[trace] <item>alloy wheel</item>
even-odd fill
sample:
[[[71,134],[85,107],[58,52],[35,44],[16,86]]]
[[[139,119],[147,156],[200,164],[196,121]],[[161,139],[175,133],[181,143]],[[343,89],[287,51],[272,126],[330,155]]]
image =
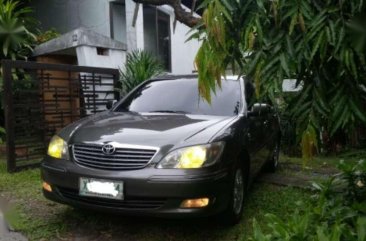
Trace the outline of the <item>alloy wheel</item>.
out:
[[[241,211],[243,203],[244,197],[244,183],[243,172],[241,169],[237,169],[239,170],[236,170],[234,183],[233,194],[233,209],[235,214],[239,214]]]
[[[273,164],[275,168],[277,168],[279,160],[279,154],[280,148],[278,143],[277,143],[275,148],[273,152]]]

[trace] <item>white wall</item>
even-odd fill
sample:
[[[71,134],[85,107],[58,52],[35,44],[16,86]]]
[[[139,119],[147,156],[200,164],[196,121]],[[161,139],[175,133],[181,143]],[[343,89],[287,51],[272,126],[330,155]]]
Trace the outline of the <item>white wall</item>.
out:
[[[189,36],[187,34],[190,28],[183,24],[177,21],[176,27],[173,33],[174,12],[172,8],[168,6],[160,6],[158,9],[166,13],[170,16],[171,42],[171,66],[172,74],[191,74],[194,70],[194,59],[197,52],[200,46],[199,42],[195,40],[192,40],[186,43],[185,42]],[[131,0],[125,0],[126,6],[127,35],[127,47],[129,52],[135,49],[144,49],[143,15],[143,8],[141,4],[140,6],[135,27],[132,26],[133,16],[135,8],[135,3]],[[191,11],[188,8],[187,11]]]
[[[112,0],[31,0],[32,7],[36,9],[35,16],[41,23],[43,30],[54,28],[60,32],[65,33],[80,27],[84,27],[104,35],[110,38],[110,23],[109,2]],[[174,33],[173,31],[174,13],[172,8],[167,6],[161,6],[159,9],[170,15],[171,43],[171,67],[173,74],[190,74],[194,69],[194,58],[199,48],[199,44],[196,40],[185,43],[188,36],[186,35],[190,28],[178,22]],[[127,45],[128,51],[144,48],[143,17],[143,9],[141,4],[135,27],[132,26],[133,15],[135,8],[135,3],[131,0],[125,0],[126,8]],[[108,67],[115,67],[113,58],[114,54],[110,55],[111,60],[104,56],[97,56],[95,60],[90,59],[86,59],[82,62],[91,66]],[[85,50],[78,50],[86,53],[84,55],[89,55],[92,51]],[[103,58],[103,62],[98,60]]]
[[[41,26],[43,30],[49,30],[50,28],[54,28],[61,33],[65,33],[78,28],[83,27],[97,32],[109,37],[110,36],[109,1],[101,0],[32,0],[30,4],[36,10],[34,13],[36,18],[41,22]]]
[[[131,26],[133,25],[133,20],[135,8],[135,4],[136,3],[131,0],[125,0],[126,8],[126,25],[127,31],[126,29],[127,35],[127,48],[129,52],[135,49],[143,49],[144,47],[143,30],[143,15],[142,7],[141,3],[140,6],[136,20],[136,22],[135,26]]]
[[[126,58],[126,54],[127,53],[122,50],[116,50],[112,49],[106,50],[110,53],[109,54],[108,56],[98,55],[97,52],[96,47],[86,46],[77,46],[76,49],[77,57],[78,61],[78,65],[84,66],[99,67],[114,68],[118,68],[123,67],[123,63],[124,63]]]
[[[196,69],[194,69],[194,60],[197,52],[200,46],[199,42],[196,40],[191,40],[188,42],[184,42],[188,39],[187,33],[189,30],[189,28],[183,24],[177,23],[174,35],[172,32],[171,48],[172,58],[171,57],[172,67],[172,73],[177,74],[189,74]]]
[[[189,42],[185,42],[189,36],[187,34],[190,28],[183,24],[177,21],[176,27],[173,33],[173,25],[175,17],[173,9],[167,5],[158,7],[158,9],[170,15],[171,42],[171,66],[172,74],[191,74],[194,70],[194,60],[200,46],[200,43],[196,40],[190,40]],[[187,7],[187,11],[190,11]]]

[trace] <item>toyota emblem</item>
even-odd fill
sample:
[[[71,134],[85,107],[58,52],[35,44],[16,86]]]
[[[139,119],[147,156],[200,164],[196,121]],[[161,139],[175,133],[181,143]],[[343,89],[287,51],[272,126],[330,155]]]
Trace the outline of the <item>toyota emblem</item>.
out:
[[[104,146],[103,144],[102,150],[104,154],[110,155],[114,153],[115,151],[115,147],[113,145],[109,144],[105,144]]]

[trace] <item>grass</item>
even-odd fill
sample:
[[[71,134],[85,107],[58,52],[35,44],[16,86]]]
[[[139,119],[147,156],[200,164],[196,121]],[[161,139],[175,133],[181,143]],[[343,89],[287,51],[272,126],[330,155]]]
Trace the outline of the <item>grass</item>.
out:
[[[68,240],[77,237],[86,237],[90,240],[106,240],[111,239],[151,241],[156,240],[169,240],[174,241],[187,240],[191,241],[200,240],[237,240],[241,241],[248,240],[252,233],[252,221],[255,217],[260,224],[264,222],[264,215],[270,212],[285,218],[291,215],[298,200],[307,200],[311,194],[300,189],[285,187],[280,187],[267,184],[255,184],[245,205],[245,213],[242,221],[239,225],[230,228],[221,226],[210,219],[184,220],[176,220],[149,218],[125,217],[121,216],[89,212],[54,203],[43,198],[41,191],[40,173],[38,169],[28,170],[13,174],[6,173],[5,164],[0,162],[0,193],[7,198],[13,205],[7,216],[9,222],[16,230],[21,232],[31,240],[49,240],[55,238],[60,238]]]
[[[48,210],[51,204],[43,198],[41,191],[41,182],[39,169],[32,169],[12,174],[6,173],[6,166],[4,162],[0,160],[0,198],[5,198],[10,205],[9,209],[7,210],[6,217],[13,228],[20,231],[34,240],[39,240],[42,238],[51,238],[57,230],[62,230],[64,225],[57,220],[55,218],[52,214],[54,210]]]

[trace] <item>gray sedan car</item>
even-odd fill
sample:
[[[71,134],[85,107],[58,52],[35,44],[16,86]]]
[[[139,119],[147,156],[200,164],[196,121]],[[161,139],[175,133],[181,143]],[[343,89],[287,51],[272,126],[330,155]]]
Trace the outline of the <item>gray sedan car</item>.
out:
[[[130,215],[144,215],[168,217],[196,217],[221,215],[227,223],[237,223],[242,215],[244,202],[248,187],[256,174],[266,165],[267,169],[274,171],[278,162],[280,133],[278,116],[268,103],[253,103],[254,86],[243,79],[225,79],[212,96],[211,104],[199,96],[197,76],[170,76],[170,77],[148,80],[140,85],[108,110],[80,120],[62,129],[50,142],[47,155],[42,164],[43,192],[48,199],[69,205],[103,211],[117,212]]]

